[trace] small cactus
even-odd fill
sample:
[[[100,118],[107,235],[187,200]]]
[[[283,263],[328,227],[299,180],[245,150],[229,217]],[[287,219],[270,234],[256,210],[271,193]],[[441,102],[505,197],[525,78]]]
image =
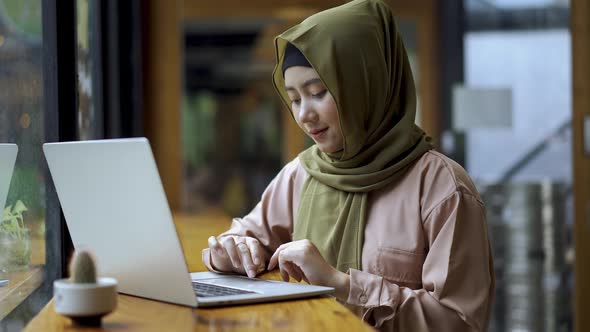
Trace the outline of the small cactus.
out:
[[[70,266],[70,277],[73,283],[96,283],[96,270],[94,261],[92,257],[88,251],[81,251],[75,253]]]

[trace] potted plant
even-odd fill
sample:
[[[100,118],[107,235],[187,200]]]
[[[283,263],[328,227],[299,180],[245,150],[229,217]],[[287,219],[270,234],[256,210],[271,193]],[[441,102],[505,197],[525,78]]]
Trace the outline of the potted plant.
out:
[[[3,216],[0,222],[0,270],[6,272],[28,269],[31,257],[30,234],[29,229],[24,225],[23,213],[28,209],[22,201],[17,200],[15,204],[7,206],[4,210]]]
[[[70,279],[59,279],[54,281],[54,307],[56,312],[72,319],[75,325],[90,326],[100,326],[102,321],[102,317],[108,314],[114,310],[117,304],[117,281],[113,278],[97,277],[96,272],[96,266],[93,258],[89,251],[76,251],[70,265]]]

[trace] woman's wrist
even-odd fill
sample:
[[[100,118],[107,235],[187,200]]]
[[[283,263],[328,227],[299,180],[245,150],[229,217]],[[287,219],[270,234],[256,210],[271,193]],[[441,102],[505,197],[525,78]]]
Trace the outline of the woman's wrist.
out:
[[[337,270],[336,279],[335,277],[336,282],[334,286],[333,287],[335,288],[335,292],[334,296],[338,299],[343,302],[346,302],[348,299],[350,291],[350,276],[349,274],[338,271]]]

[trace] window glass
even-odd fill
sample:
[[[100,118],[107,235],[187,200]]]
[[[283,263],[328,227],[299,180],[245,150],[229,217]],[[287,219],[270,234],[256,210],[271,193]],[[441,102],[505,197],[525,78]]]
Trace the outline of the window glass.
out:
[[[99,61],[96,39],[98,27],[96,21],[97,15],[89,15],[89,13],[96,13],[97,3],[92,0],[77,0],[76,5],[76,17],[77,53],[78,103],[77,122],[79,139],[84,140],[102,138],[102,111],[99,104],[100,100],[98,85],[100,81],[97,77]]]
[[[19,149],[0,226],[0,279],[9,279],[8,285],[0,288],[0,321],[8,314],[43,282],[43,268],[46,262],[45,247],[45,223],[46,209],[44,159],[41,146],[44,140],[44,115],[42,106],[43,96],[42,37],[41,0],[0,0],[0,143],[16,143]]]
[[[567,1],[531,0],[521,1],[466,1],[468,31],[464,35],[464,88],[471,97],[471,102],[457,100],[479,119],[497,119],[492,123],[480,123],[464,129],[466,142],[465,157],[467,170],[477,183],[486,207],[497,281],[490,331],[568,331],[572,329],[572,309],[570,305],[573,287],[572,246],[572,153],[571,120],[572,110],[571,45]],[[495,114],[509,114],[501,122]],[[485,99],[477,100],[477,95]]]
[[[547,138],[552,138],[549,146],[514,175],[513,179],[522,180],[539,180],[545,178],[571,182],[571,141],[569,127],[571,116],[571,51],[570,32],[565,29],[551,29],[553,30],[470,32],[465,37],[465,81],[468,86],[483,88],[508,88],[511,93],[512,126],[499,128],[478,128],[468,131],[467,164],[471,175],[482,180],[492,181],[498,178],[529,151]],[[558,130],[566,125],[568,130]]]

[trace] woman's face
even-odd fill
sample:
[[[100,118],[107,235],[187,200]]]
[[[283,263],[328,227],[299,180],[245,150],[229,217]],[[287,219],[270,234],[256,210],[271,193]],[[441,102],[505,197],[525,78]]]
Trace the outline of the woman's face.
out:
[[[321,151],[327,153],[333,153],[344,149],[344,142],[339,120],[337,107],[333,97],[321,81],[316,71],[312,68],[301,66],[294,66],[287,69],[284,74],[285,82],[285,88],[291,101],[291,108],[295,119],[300,128],[310,137],[314,140]]]

